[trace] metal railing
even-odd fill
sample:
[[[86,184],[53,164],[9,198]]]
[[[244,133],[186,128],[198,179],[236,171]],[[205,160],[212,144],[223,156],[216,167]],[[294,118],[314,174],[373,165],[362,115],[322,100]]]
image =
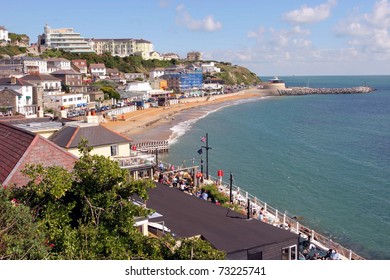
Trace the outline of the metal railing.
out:
[[[301,234],[301,236],[306,238],[310,237],[312,243],[321,249],[326,250],[331,249],[335,250],[346,259],[351,260],[364,260],[364,258],[351,250],[346,248],[327,237],[301,224],[296,217],[291,217],[271,206],[236,185],[232,184],[233,203],[240,206],[245,209],[249,200],[251,207],[251,211],[255,210],[259,214],[260,209],[264,208],[265,215],[266,219],[264,221],[275,226],[288,230],[297,234]],[[220,190],[229,196],[230,194],[230,184],[223,182],[219,178],[209,177],[216,182],[220,182]]]

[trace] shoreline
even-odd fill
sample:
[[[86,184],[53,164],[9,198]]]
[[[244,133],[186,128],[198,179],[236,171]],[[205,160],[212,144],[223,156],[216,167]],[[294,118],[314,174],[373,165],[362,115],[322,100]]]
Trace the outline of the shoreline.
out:
[[[219,110],[225,103],[228,107],[238,101],[261,98],[273,95],[268,92],[260,89],[253,88],[233,93],[225,94],[199,100],[199,98],[193,99],[188,98],[185,102],[173,105],[167,107],[149,108],[123,114],[123,120],[113,121],[108,121],[100,124],[105,127],[129,138],[133,140],[133,144],[145,141],[160,141],[169,140],[173,133],[171,128],[180,123],[201,117],[193,114],[183,114],[190,110],[198,108],[201,110],[214,106]]]

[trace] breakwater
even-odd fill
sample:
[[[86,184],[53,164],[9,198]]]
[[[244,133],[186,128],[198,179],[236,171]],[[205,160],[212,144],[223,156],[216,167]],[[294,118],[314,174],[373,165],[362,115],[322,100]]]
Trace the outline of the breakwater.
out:
[[[283,89],[278,90],[279,95],[300,95],[321,94],[362,94],[369,93],[375,90],[373,87],[365,86],[361,86],[359,87],[335,88],[319,88],[299,87],[295,87]]]

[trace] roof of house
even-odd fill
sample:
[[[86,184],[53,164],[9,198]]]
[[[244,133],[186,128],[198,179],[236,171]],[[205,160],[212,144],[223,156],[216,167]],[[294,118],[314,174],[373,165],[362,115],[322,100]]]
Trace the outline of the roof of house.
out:
[[[138,43],[146,43],[150,44],[151,42],[144,39],[136,39],[134,40]]]
[[[2,89],[4,90],[0,90],[0,94],[5,93],[7,92],[12,94],[16,96],[23,96],[22,94],[12,89]]]
[[[292,233],[255,219],[247,219],[246,216],[229,209],[187,194],[175,188],[170,188],[161,184],[157,184],[156,188],[149,190],[149,198],[146,203],[147,207],[155,210],[163,216],[152,220],[155,221],[164,221],[164,225],[170,229],[172,233],[179,237],[189,237],[201,235],[213,245],[217,249],[230,253],[291,240],[292,242],[296,242],[298,236]]]
[[[88,141],[88,145],[93,147],[106,145],[123,143],[132,141],[130,139],[104,127],[99,125],[81,126],[70,126],[65,126],[60,130],[52,135],[49,139],[61,147],[68,148],[77,148],[80,142],[83,138]]]
[[[32,133],[12,126],[4,123],[0,121],[0,178],[0,182],[4,182],[8,176],[12,171],[15,167],[26,151],[36,136],[36,135]]]
[[[31,74],[29,75],[24,76],[20,79],[27,81],[61,81],[61,79],[51,76],[53,75],[45,74]]]
[[[106,64],[100,63],[92,63],[91,65],[90,63],[90,68],[106,68],[105,65]]]
[[[16,127],[11,123],[0,121],[0,183],[5,184],[14,183],[25,184],[28,179],[19,171],[24,167],[26,163],[40,163],[46,166],[51,165],[60,165],[70,170],[77,159],[77,157],[65,151],[61,148],[50,141],[40,136],[26,130]]]
[[[54,57],[53,58],[49,58],[48,57],[47,62],[71,62],[67,59],[63,58],[58,58]]]
[[[13,85],[22,86],[33,86],[32,84],[28,82],[21,79],[16,78],[15,84],[12,84],[11,79],[11,78],[7,77],[9,78],[0,78],[0,86],[15,86]]]
[[[82,74],[72,69],[68,70],[58,70],[51,73],[51,75],[82,75]]]

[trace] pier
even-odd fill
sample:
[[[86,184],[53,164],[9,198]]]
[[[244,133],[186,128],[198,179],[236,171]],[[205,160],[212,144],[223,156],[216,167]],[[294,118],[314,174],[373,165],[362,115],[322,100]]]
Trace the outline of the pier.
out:
[[[166,140],[164,141],[152,141],[136,143],[133,143],[133,149],[143,153],[149,153],[147,154],[155,153],[157,149],[159,153],[167,153],[168,151],[168,141]]]
[[[294,87],[283,89],[278,90],[278,94],[282,96],[299,95],[325,94],[364,94],[372,92],[375,90],[373,87],[365,86],[361,86],[359,87],[337,88],[321,88],[299,87]]]

